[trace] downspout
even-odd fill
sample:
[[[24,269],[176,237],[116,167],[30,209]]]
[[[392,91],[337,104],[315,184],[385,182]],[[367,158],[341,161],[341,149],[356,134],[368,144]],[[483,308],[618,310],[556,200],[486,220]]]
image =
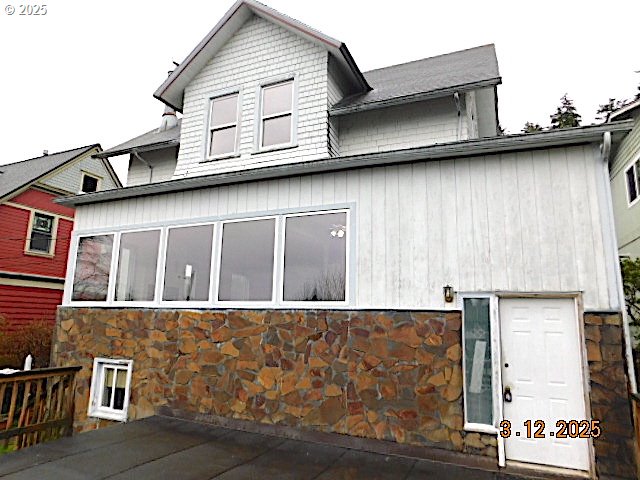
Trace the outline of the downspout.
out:
[[[458,120],[457,123],[457,127],[456,140],[459,141],[461,140],[462,123],[461,108],[459,93],[459,92],[456,91],[453,95],[454,102],[456,106]]]
[[[132,149],[132,154],[141,162],[149,168],[150,174],[149,179],[149,183],[152,183],[153,175],[153,166],[139,155],[136,149]]]
[[[619,258],[617,254],[617,236],[613,220],[614,216],[611,188],[610,182],[609,161],[611,149],[611,132],[604,132],[601,149],[603,176],[606,206],[606,223],[605,228],[609,231],[611,244],[614,250],[612,259],[618,300],[621,310],[623,329],[623,333],[625,344],[625,356],[627,367],[627,374],[629,378],[629,387],[632,394],[638,394],[635,372],[635,368],[633,359],[629,321],[626,308]]]

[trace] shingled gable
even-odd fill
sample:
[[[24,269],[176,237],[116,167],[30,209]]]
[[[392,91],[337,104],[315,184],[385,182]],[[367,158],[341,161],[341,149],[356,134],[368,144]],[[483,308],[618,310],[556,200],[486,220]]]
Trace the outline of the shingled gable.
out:
[[[209,33],[173,72],[155,92],[154,97],[181,112],[183,105],[183,97],[184,89],[189,83],[245,22],[252,15],[256,15],[325,48],[335,58],[346,74],[346,78],[351,81],[353,91],[364,93],[372,89],[359,69],[344,43],[326,35],[300,22],[258,2],[251,0],[238,0]]]

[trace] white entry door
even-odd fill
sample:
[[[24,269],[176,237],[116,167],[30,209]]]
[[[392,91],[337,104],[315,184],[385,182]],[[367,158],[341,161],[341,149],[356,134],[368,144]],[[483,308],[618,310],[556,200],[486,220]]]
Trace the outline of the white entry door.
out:
[[[522,299],[500,299],[500,309],[504,419],[511,422],[511,435],[505,439],[505,451],[507,460],[511,460],[581,470],[589,470],[589,445],[587,439],[571,438],[557,438],[556,421],[586,420],[581,353],[581,344],[573,299],[554,299],[522,298]],[[533,425],[538,419],[544,422],[544,438],[527,438],[526,422],[531,420],[531,437],[537,429]]]

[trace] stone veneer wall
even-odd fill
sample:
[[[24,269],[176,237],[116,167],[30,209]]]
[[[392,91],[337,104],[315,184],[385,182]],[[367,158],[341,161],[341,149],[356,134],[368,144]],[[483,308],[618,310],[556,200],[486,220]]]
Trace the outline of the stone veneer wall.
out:
[[[586,343],[590,377],[590,391],[592,418],[601,421],[602,435],[594,441],[598,478],[620,477],[625,478],[637,478],[635,435],[628,390],[621,316],[616,313],[584,313]]]
[[[52,356],[57,365],[80,365],[84,367],[78,376],[75,425],[78,430],[95,428],[103,423],[86,417],[93,356],[134,359],[129,418],[136,419],[151,415],[161,406],[188,412],[397,442],[496,457],[496,437],[463,431],[461,343],[461,312],[352,311],[300,310],[295,311],[114,309],[60,307]]]

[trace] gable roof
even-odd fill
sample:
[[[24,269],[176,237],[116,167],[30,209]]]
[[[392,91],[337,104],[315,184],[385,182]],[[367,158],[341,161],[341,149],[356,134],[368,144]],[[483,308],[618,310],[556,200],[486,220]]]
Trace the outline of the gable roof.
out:
[[[182,119],[178,119],[177,125],[170,129],[158,132],[157,128],[143,134],[109,149],[103,151],[95,155],[98,158],[104,158],[116,156],[129,153],[133,150],[146,151],[161,149],[179,145]]]
[[[99,143],[90,145],[38,157],[4,165],[0,165],[0,199],[5,197],[19,190],[23,187],[36,181],[43,176],[50,173],[94,148],[100,148]]]
[[[330,114],[336,115],[359,111],[443,96],[459,91],[498,85],[501,81],[494,44],[490,44],[366,72],[364,76],[373,89],[365,93],[357,94],[345,98],[332,107]]]
[[[356,64],[344,43],[326,35],[298,21],[254,0],[238,0],[209,33],[167,78],[154,94],[157,99],[177,110],[182,111],[184,90],[187,85],[245,22],[252,15],[256,15],[327,49],[335,58],[345,71],[357,90],[365,92],[371,88]]]
[[[640,98],[625,105],[613,113],[611,115],[609,121],[629,119],[633,117],[634,113],[640,106]]]

